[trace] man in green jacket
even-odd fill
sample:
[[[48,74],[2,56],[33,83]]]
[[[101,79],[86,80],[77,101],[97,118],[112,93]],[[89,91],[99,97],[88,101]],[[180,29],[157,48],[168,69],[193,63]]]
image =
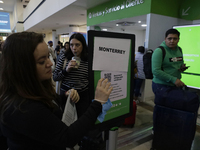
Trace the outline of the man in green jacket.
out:
[[[183,56],[182,52],[178,46],[177,43],[178,45],[179,40],[180,32],[175,29],[169,29],[165,34],[165,39],[161,44],[160,46],[163,46],[165,50],[165,56],[163,60],[163,53],[161,48],[157,48],[153,53],[152,58],[152,69],[153,77],[152,88],[154,93],[160,89],[164,86],[171,87],[182,87],[186,85],[181,81],[181,72],[186,70],[186,67],[183,60]]]

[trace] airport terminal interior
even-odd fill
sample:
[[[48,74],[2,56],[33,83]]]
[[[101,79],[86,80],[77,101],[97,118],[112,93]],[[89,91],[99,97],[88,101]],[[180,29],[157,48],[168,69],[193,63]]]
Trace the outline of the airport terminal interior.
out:
[[[200,24],[200,18],[194,18],[187,20],[190,15],[184,15],[178,18],[169,11],[169,15],[165,16],[166,12],[162,13],[151,12],[139,13],[145,10],[152,10],[147,6],[151,3],[141,0],[117,0],[118,4],[113,2],[116,0],[56,0],[58,3],[53,0],[0,0],[0,12],[7,13],[10,15],[9,21],[9,29],[0,30],[0,41],[6,40],[6,37],[15,32],[31,31],[43,34],[46,43],[50,40],[54,42],[54,49],[58,41],[60,41],[64,43],[69,40],[70,35],[75,32],[83,33],[86,36],[88,30],[93,30],[107,32],[105,31],[126,34],[135,34],[135,52],[137,52],[137,48],[142,45],[147,49],[156,49],[164,39],[164,34],[166,30],[176,25],[189,24]],[[151,89],[152,80],[145,80],[141,89],[141,95],[137,104],[135,123],[133,126],[122,124],[115,133],[117,133],[116,144],[116,150],[150,150],[152,145],[153,135],[153,113],[155,104],[154,103],[154,95]],[[200,150],[200,111],[199,109],[197,120],[195,138],[194,138],[191,150]],[[122,17],[118,9],[125,11],[126,6],[128,10],[138,6],[136,5],[140,6],[144,5],[146,7],[137,9],[137,13],[135,10],[132,11],[136,13],[128,13]],[[191,86],[190,90],[197,93],[200,97],[200,84],[196,85],[197,84]],[[98,10],[105,6],[105,13]],[[110,15],[110,20],[104,16],[104,13]],[[79,146],[77,144],[73,149],[79,150]],[[169,8],[168,0],[164,0]],[[184,12],[188,13],[190,7]],[[157,2],[160,4],[160,0],[154,0]],[[48,5],[48,9],[43,7]],[[107,9],[107,3],[110,9]],[[114,16],[120,18],[111,18]],[[178,7],[178,4],[173,7]],[[99,19],[96,17],[103,17]],[[181,2],[181,0],[175,3]],[[159,11],[161,11],[162,7]]]

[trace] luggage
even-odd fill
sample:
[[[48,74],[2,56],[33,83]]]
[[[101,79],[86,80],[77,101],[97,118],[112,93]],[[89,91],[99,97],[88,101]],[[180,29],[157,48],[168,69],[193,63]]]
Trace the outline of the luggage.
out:
[[[168,108],[163,106],[155,105],[154,110],[154,135],[151,150],[190,150],[195,135],[196,127],[197,112],[189,112]]]
[[[180,89],[182,88],[170,87],[163,87],[160,91],[155,94],[155,104],[172,108],[185,111],[194,112],[198,111],[199,105],[199,97],[196,93],[186,90]]]
[[[135,123],[136,111],[137,108],[136,103],[137,102],[133,101],[133,112],[131,116],[126,118],[124,124],[125,125],[131,125],[131,127],[133,127]]]

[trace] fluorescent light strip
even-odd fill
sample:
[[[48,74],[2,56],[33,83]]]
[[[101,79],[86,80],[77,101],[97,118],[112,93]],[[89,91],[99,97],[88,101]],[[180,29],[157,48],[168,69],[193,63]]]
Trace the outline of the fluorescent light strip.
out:
[[[144,27],[148,26],[145,24],[140,25],[143,27]]]
[[[0,10],[3,10],[3,8],[0,8]]]
[[[1,0],[0,0],[0,3],[5,3]]]

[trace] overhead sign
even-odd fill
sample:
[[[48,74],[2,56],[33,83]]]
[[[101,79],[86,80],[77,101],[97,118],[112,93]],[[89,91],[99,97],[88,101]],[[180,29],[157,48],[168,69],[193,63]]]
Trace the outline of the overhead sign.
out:
[[[93,8],[87,10],[87,24],[88,26],[97,24],[113,20],[117,20],[119,19],[132,17],[136,16],[143,15],[150,13],[151,7],[151,0],[146,1],[144,0],[112,0],[114,1],[109,1],[103,4],[97,6]]]
[[[0,36],[8,36],[8,33],[0,33]]]
[[[188,1],[190,0],[186,0],[182,1],[179,12],[180,16],[180,18],[187,20],[196,20],[200,19],[200,11],[199,7],[200,5],[200,1],[198,0],[194,0]]]
[[[110,7],[106,7],[104,8],[106,9],[95,12],[89,12],[88,17],[90,19],[94,17],[103,16],[107,15],[107,14],[111,13],[125,9],[139,5],[143,4],[144,2],[144,0],[136,0],[130,1],[132,0],[129,0],[121,2],[121,5],[120,3],[115,5],[115,6]]]
[[[10,23],[10,18],[9,13],[4,12],[0,12],[0,32],[11,32]]]
[[[93,8],[91,8],[87,10],[87,26],[90,26],[99,24],[105,22],[109,22],[114,20],[118,20],[126,18],[129,18],[137,16],[145,15],[150,13],[162,15],[171,17],[184,19],[187,20],[196,20],[200,19],[200,11],[199,7],[200,5],[200,0],[177,0],[173,1],[173,6],[172,3],[167,0],[117,0],[113,0],[104,3]]]

